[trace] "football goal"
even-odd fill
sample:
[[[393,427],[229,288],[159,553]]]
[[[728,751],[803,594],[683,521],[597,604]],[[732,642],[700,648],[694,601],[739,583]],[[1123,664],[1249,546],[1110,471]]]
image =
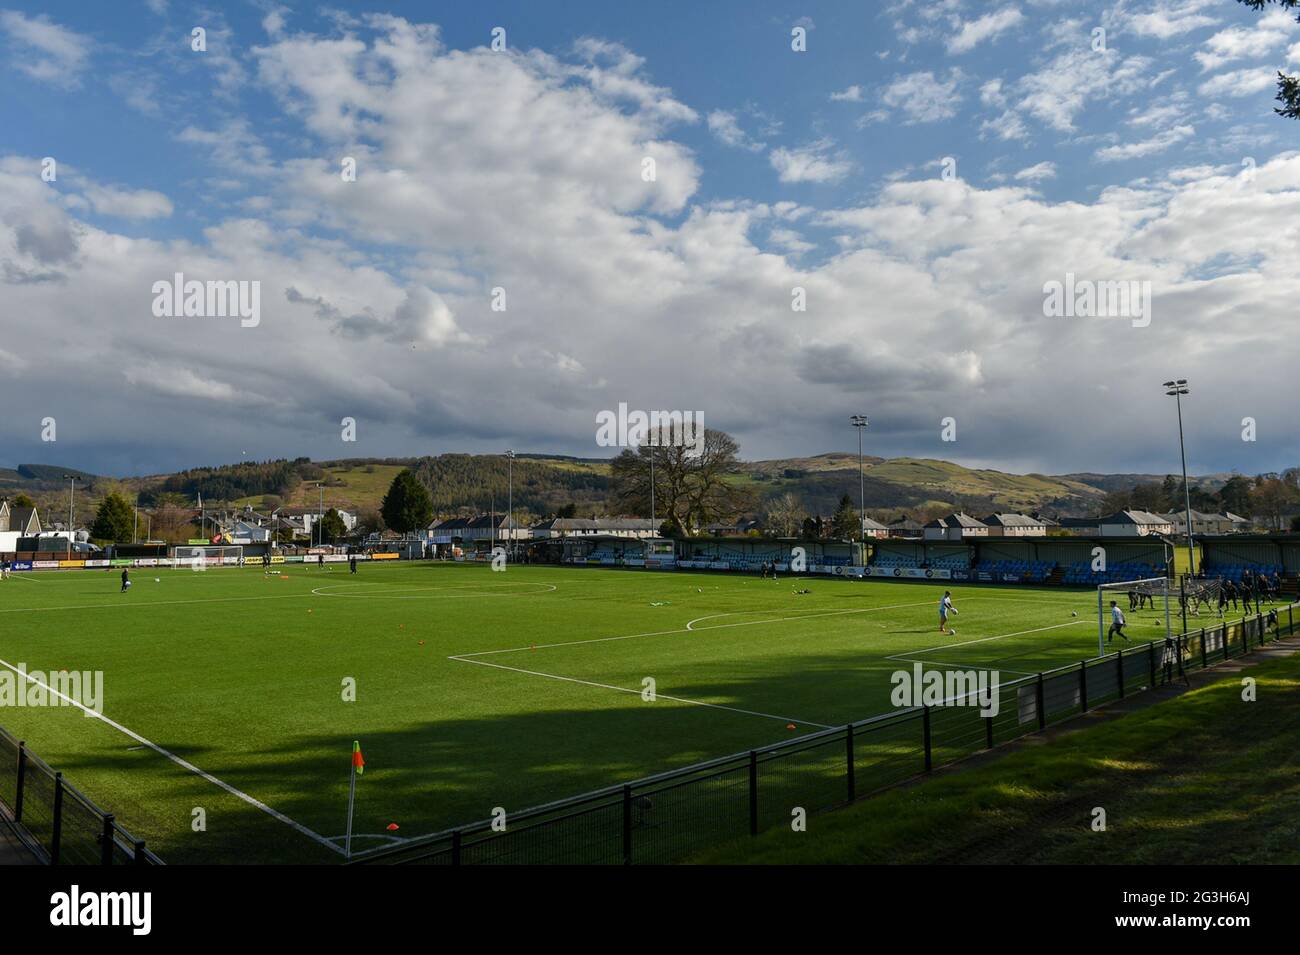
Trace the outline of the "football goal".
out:
[[[243,555],[243,547],[239,545],[187,545],[175,547],[173,552],[174,562],[177,567],[188,567],[194,570],[203,570],[210,566],[219,566],[229,564],[238,564]]]
[[[1172,616],[1178,612],[1172,605],[1178,600],[1177,591],[1166,576],[1102,584],[1098,586],[1098,626],[1099,656],[1105,656],[1107,639],[1112,624],[1122,620],[1127,621],[1127,614],[1150,610],[1155,611],[1157,617],[1163,617],[1165,640],[1172,636]],[[1121,612],[1117,618],[1113,609],[1117,609]]]

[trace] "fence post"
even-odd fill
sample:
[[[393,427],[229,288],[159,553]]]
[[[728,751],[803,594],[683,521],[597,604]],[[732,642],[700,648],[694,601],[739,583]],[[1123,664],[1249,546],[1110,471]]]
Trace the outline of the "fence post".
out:
[[[101,839],[101,865],[111,866],[113,862],[114,828],[114,815],[110,813],[104,815]]]
[[[758,784],[757,751],[751,750],[749,754],[749,788],[750,834],[755,837],[758,833]]]
[[[1157,684],[1157,663],[1155,653],[1155,647],[1154,640],[1148,643],[1149,659],[1150,683],[1153,689]]]
[[[56,771],[54,783],[53,820],[50,852],[51,866],[57,866],[59,862],[62,822],[62,807],[64,795],[62,773]]]
[[[1289,605],[1288,608],[1288,634],[1294,633],[1294,624],[1293,607]]]
[[[1202,668],[1204,669],[1208,667],[1208,654],[1206,644],[1206,639],[1207,633],[1206,628],[1202,627],[1200,635],[1200,644],[1202,664]]]
[[[1039,729],[1044,729],[1046,721],[1045,719],[1043,675],[1040,671],[1037,676],[1035,692],[1037,716],[1037,720]]]
[[[134,864],[143,866],[147,864],[147,856],[145,850],[145,840],[136,840],[134,843],[134,853],[133,858]]]
[[[27,759],[24,741],[19,741],[17,760],[17,774],[14,813],[14,822],[19,824],[22,820],[25,775]]]
[[[1123,651],[1121,647],[1117,651],[1117,675],[1118,697],[1124,699],[1124,681],[1123,658]]]
[[[924,768],[926,772],[930,772],[932,767],[931,725],[930,710],[928,705],[923,704],[922,708],[923,720]]]
[[[985,725],[986,749],[992,749],[994,745],[994,736],[993,717],[989,716],[984,718]]]
[[[853,725],[851,723],[846,726],[846,751],[847,783],[847,797],[849,802],[853,802],[856,798],[854,739]]]
[[[622,801],[623,816],[622,821],[622,836],[623,860],[625,865],[630,865],[632,858],[632,791],[630,785],[625,784],[623,788]]]
[[[1087,712],[1089,708],[1088,706],[1087,683],[1087,674],[1086,661],[1081,660],[1079,675],[1081,712]]]

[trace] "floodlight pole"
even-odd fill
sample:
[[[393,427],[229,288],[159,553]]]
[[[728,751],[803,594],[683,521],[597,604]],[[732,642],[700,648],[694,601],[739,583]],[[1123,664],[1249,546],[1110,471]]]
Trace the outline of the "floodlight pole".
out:
[[[1166,395],[1175,397],[1176,401],[1179,431],[1180,455],[1185,495],[1185,502],[1187,526],[1186,530],[1189,559],[1189,574],[1195,575],[1192,514],[1190,504],[1190,488],[1187,473],[1183,422],[1181,412],[1181,396],[1189,394],[1187,379],[1179,379],[1164,383]]]
[[[858,447],[860,490],[860,507],[859,520],[861,557],[864,563],[866,559],[865,550],[865,489],[863,463],[863,431],[868,425],[868,419],[864,414],[851,415],[851,421],[858,433]]]
[[[514,536],[512,528],[513,494],[513,488],[512,467],[515,454],[512,450],[506,450],[505,455],[507,460],[508,470],[508,507],[506,519],[507,529],[509,536],[509,552],[512,559],[514,555]]]
[[[67,551],[70,560],[72,549],[71,547],[74,521],[74,505],[75,483],[76,479],[74,475],[64,475],[64,478],[70,480],[70,495],[67,544]]]
[[[655,491],[655,448],[657,444],[657,433],[652,438],[649,446],[650,470],[650,490],[651,532],[653,536],[657,536],[657,530],[655,526],[655,512],[656,508]]]

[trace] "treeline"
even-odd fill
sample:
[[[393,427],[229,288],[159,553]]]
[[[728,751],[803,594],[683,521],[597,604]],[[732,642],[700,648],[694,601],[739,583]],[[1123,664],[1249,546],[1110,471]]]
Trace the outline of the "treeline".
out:
[[[430,493],[435,513],[445,514],[459,510],[486,511],[493,506],[498,513],[505,512],[509,491],[509,469],[507,459],[498,455],[445,454],[416,460],[409,466],[419,481]],[[608,476],[532,460],[520,456],[513,462],[513,502],[516,512],[524,511],[537,516],[551,516],[563,511],[584,514],[593,509],[603,511],[610,495],[611,483]]]
[[[1275,530],[1300,529],[1300,517],[1291,516],[1300,506],[1300,468],[1290,468],[1284,471],[1265,473],[1253,477],[1234,475],[1215,492],[1193,485],[1186,495],[1182,479],[1169,474],[1162,483],[1149,482],[1107,494],[1094,516],[1101,516],[1125,509],[1137,509],[1157,513],[1183,512],[1189,500],[1193,510],[1211,513],[1231,512],[1242,517],[1260,519]]]
[[[140,503],[149,506],[176,495],[192,502],[200,495],[214,503],[261,495],[289,496],[302,482],[322,479],[325,473],[321,466],[304,457],[291,460],[275,460],[263,462],[242,462],[238,464],[192,469],[172,474],[156,487],[140,492]]]

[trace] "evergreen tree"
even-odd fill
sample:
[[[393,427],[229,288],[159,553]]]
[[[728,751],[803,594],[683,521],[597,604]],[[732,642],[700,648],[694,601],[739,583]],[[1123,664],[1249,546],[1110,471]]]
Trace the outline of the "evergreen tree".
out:
[[[330,543],[335,543],[344,538],[347,533],[346,525],[336,509],[331,507],[322,517],[320,527],[321,539]]]
[[[857,538],[861,531],[861,523],[856,509],[851,498],[846,494],[841,497],[838,508],[832,519],[831,536],[838,539],[852,540]]]
[[[132,537],[134,522],[132,506],[120,494],[112,493],[105,497],[101,502],[95,519],[90,528],[91,538],[113,542],[129,542]]]
[[[433,516],[432,500],[428,491],[410,469],[404,469],[393,481],[381,504],[380,512],[387,527],[400,533],[426,528]]]

